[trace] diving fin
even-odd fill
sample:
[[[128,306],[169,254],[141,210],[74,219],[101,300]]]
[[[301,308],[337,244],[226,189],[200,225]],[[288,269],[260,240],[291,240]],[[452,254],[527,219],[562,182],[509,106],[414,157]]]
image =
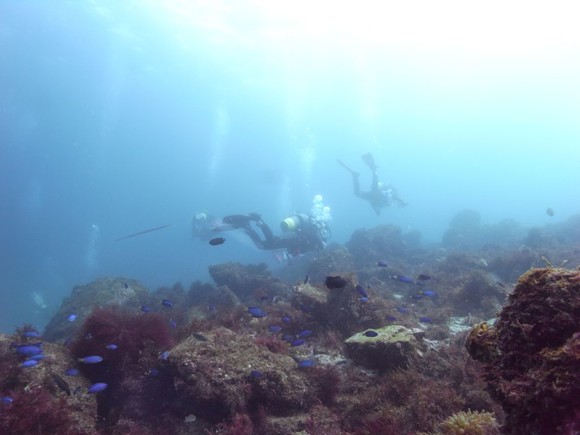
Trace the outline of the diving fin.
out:
[[[364,162],[370,169],[374,171],[378,168],[375,163],[374,159],[371,153],[370,152],[365,154],[364,155],[363,153],[362,158]]]

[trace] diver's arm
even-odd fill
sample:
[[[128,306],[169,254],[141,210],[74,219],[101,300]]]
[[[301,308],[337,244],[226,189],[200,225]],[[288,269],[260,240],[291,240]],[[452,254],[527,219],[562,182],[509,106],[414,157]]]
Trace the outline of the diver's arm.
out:
[[[402,208],[407,206],[408,204],[405,200],[399,197],[398,194],[394,188],[391,188],[392,190],[391,196],[392,200],[396,203],[398,207]]]

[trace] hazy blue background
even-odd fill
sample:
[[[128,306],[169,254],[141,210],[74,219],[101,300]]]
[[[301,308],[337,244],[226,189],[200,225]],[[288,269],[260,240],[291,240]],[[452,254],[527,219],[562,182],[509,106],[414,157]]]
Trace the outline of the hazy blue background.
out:
[[[580,38],[572,3],[545,2],[546,6],[524,2],[405,2],[388,8],[383,2],[261,1],[1,1],[0,6],[0,294],[0,330],[7,331],[26,320],[41,326],[74,286],[104,275],[134,277],[152,288],[181,281],[187,286],[194,279],[208,280],[207,265],[225,261],[271,261],[271,253],[256,251],[241,235],[216,248],[190,238],[190,222],[195,211],[204,208],[218,215],[257,211],[278,231],[278,222],[294,210],[308,210],[313,194],[322,194],[332,210],[334,241],[344,243],[355,229],[389,223],[421,231],[425,243],[437,243],[453,215],[464,208],[478,209],[485,224],[512,217],[525,226],[561,221],[579,212],[580,160]],[[335,162],[338,157],[362,173],[363,186],[371,181],[359,155],[373,151],[383,179],[392,182],[410,205],[404,209],[390,208],[378,218],[367,204],[352,195],[350,175]],[[117,237],[167,223],[171,228],[115,243]],[[30,294],[41,293],[49,308],[40,311]],[[544,211],[549,206],[557,212],[551,220]]]

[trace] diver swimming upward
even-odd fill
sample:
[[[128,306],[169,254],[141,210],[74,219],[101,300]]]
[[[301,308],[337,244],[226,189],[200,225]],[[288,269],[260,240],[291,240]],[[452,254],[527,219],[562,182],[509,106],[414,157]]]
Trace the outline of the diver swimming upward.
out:
[[[405,207],[408,203],[400,198],[392,185],[379,181],[377,173],[377,167],[371,153],[367,153],[362,156],[363,161],[372,170],[372,180],[370,190],[364,192],[360,188],[359,173],[353,170],[337,158],[338,163],[351,173],[353,181],[353,189],[356,196],[369,202],[377,215],[380,215],[382,208],[390,205],[393,201],[400,207]]]

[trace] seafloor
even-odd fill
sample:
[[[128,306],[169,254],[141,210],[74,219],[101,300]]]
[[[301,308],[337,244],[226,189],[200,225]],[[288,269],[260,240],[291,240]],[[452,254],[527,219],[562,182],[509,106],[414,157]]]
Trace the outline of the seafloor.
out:
[[[74,288],[41,335],[32,325],[22,325],[13,335],[0,335],[0,433],[5,434],[519,434],[580,434],[580,216],[543,228],[523,229],[510,220],[485,227],[469,211],[457,215],[438,246],[423,246],[419,232],[404,233],[392,225],[354,232],[349,242],[295,260],[273,272],[263,265],[219,264],[209,268],[214,283],[195,282],[185,289],[180,283],[151,291],[132,278],[104,278]]]

